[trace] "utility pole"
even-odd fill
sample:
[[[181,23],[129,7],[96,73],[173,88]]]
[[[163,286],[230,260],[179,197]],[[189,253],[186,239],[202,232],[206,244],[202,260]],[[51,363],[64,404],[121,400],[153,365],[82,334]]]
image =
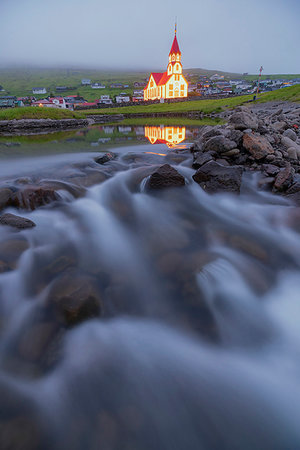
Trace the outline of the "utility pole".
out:
[[[263,66],[260,67],[260,72],[257,85],[257,89],[256,96],[258,96],[259,92],[260,83],[263,69]]]

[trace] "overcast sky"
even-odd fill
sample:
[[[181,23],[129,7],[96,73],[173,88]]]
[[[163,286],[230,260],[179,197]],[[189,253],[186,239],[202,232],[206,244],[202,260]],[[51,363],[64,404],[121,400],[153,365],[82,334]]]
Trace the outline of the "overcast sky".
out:
[[[84,66],[92,68],[117,69],[165,70],[169,51],[173,39],[175,15],[178,17],[178,37],[183,57],[183,68],[200,68],[224,70],[224,71],[257,73],[259,67],[263,64],[265,73],[300,73],[300,25],[300,0],[117,0],[0,0],[0,66],[23,65],[77,67]]]

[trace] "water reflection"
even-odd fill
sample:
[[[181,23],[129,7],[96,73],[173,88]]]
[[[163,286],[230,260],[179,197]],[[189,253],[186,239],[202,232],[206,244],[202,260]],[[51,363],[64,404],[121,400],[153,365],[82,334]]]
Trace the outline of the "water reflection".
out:
[[[166,144],[169,148],[173,148],[177,145],[184,141],[186,137],[186,127],[162,126],[156,127],[158,126],[145,126],[145,137],[148,138],[151,144]]]

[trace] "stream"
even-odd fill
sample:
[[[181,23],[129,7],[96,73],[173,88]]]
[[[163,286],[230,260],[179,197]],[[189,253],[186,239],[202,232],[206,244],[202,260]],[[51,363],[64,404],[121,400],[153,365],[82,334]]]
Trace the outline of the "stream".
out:
[[[0,450],[295,450],[300,447],[300,302],[300,211],[285,199],[256,189],[256,174],[244,173],[241,195],[219,194],[209,195],[193,181],[192,156],[188,148],[199,130],[195,127],[180,127],[172,131],[158,127],[112,127],[104,126],[54,136],[0,137],[0,186],[13,186],[46,180],[59,186],[60,200],[32,211],[18,210],[9,206],[5,211],[33,220],[37,227],[19,231],[7,226],[0,226]],[[148,191],[147,178],[165,162],[171,165],[187,180],[185,187]],[[95,158],[108,150],[117,156],[103,165],[95,163]],[[79,187],[80,195],[71,194]]]

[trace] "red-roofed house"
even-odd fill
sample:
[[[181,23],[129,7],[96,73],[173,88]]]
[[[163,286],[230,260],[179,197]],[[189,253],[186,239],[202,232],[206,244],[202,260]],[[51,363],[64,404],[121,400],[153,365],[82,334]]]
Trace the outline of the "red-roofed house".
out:
[[[182,73],[181,54],[177,39],[177,32],[175,27],[175,35],[169,55],[169,64],[166,72],[162,73],[151,73],[148,83],[144,91],[144,100],[166,99],[175,98],[184,98],[188,96],[188,83]]]

